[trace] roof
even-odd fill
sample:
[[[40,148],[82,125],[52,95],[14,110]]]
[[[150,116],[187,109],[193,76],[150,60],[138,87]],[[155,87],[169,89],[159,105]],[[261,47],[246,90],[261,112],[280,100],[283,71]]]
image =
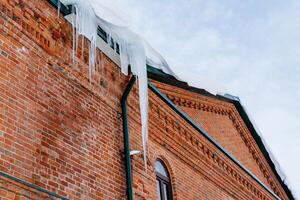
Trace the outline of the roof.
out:
[[[282,178],[277,170],[275,165],[261,137],[258,133],[246,112],[239,99],[233,96],[229,95],[216,95],[212,94],[206,90],[197,88],[190,86],[185,82],[176,79],[174,74],[171,69],[160,54],[153,49],[146,45],[146,53],[148,49],[149,57],[151,58],[147,60],[154,65],[161,65],[156,68],[152,66],[147,66],[148,77],[153,79],[185,89],[203,95],[221,100],[232,103],[235,106],[246,125],[267,161],[281,185],[290,199],[295,199],[287,185]],[[65,6],[64,4],[66,0],[63,0],[64,3],[60,3],[61,0],[48,0],[51,4],[55,6],[65,15],[71,14],[71,6]],[[106,37],[105,31],[96,27],[98,35],[106,42],[107,38]],[[152,62],[158,58],[159,62]],[[69,2],[73,2],[70,0],[66,1]],[[80,3],[82,1],[76,0]]]
[[[270,152],[265,145],[261,136],[260,136],[251,120],[238,97],[227,94],[223,96],[224,95],[216,95],[212,94],[204,89],[201,89],[190,86],[185,82],[177,80],[176,78],[171,75],[165,73],[161,70],[148,65],[147,68],[148,73],[148,77],[152,79],[184,89],[193,92],[209,97],[227,102],[231,103],[234,105],[242,119],[245,123],[247,127],[259,148],[260,149],[279,182],[282,187],[290,200],[294,200],[295,198],[292,193],[287,184],[286,184],[278,171],[278,168],[274,162],[269,152]]]

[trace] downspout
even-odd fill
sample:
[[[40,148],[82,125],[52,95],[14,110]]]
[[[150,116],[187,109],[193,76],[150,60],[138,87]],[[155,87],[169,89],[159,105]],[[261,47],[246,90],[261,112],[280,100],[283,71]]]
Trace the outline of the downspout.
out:
[[[134,76],[133,75],[127,86],[122,96],[121,101],[122,116],[123,126],[124,147],[125,157],[125,163],[126,177],[127,197],[128,200],[133,200],[132,180],[131,162],[130,153],[130,147],[129,130],[128,125],[127,106],[127,99],[129,95],[129,94],[133,87],[136,80],[136,77]]]

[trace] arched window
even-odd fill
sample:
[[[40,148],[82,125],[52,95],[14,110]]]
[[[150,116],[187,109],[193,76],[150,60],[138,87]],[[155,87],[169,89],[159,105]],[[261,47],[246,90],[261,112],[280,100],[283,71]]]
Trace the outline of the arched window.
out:
[[[172,200],[172,193],[171,182],[169,174],[165,165],[161,160],[157,160],[155,164],[156,177],[157,185],[158,200]]]

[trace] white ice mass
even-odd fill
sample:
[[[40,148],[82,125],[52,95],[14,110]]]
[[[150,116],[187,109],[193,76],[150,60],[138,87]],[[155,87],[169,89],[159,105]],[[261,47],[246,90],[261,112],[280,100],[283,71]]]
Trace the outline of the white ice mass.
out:
[[[73,60],[77,49],[79,35],[83,35],[89,39],[91,43],[90,46],[89,73],[90,77],[95,68],[96,39],[98,26],[99,26],[112,37],[119,45],[120,49],[121,71],[126,75],[128,75],[128,66],[130,66],[133,74],[137,76],[139,89],[140,108],[142,129],[142,138],[145,167],[146,165],[146,160],[147,152],[146,150],[148,134],[148,88],[147,77],[146,56],[146,49],[149,45],[145,42],[143,38],[131,31],[130,31],[128,23],[124,18],[119,16],[119,11],[117,15],[112,1],[83,0],[63,0],[64,4],[73,6],[73,10],[76,14],[73,23],[73,33],[74,37],[73,42]],[[151,62],[158,62],[161,60],[154,57],[160,54],[149,48],[148,52],[152,57]],[[160,64],[162,69],[163,64]],[[171,71],[167,69],[169,73]]]
[[[78,42],[79,35],[83,35],[90,40],[89,76],[90,78],[95,69],[97,28],[99,26],[107,33],[109,38],[114,38],[115,42],[119,44],[120,50],[121,72],[128,76],[128,65],[132,73],[137,76],[139,89],[140,108],[142,129],[142,140],[145,164],[146,166],[148,129],[148,93],[147,64],[154,66],[162,71],[179,79],[171,69],[166,61],[156,50],[152,48],[150,44],[137,34],[130,30],[130,24],[128,18],[118,7],[114,2],[107,0],[62,0],[61,2],[67,5],[72,5],[73,10],[76,14],[73,20],[73,60],[74,62],[78,46]]]

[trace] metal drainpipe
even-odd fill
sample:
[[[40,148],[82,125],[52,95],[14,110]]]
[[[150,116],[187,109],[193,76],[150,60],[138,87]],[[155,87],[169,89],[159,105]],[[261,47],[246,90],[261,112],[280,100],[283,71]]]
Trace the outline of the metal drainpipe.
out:
[[[130,153],[130,146],[129,131],[128,126],[127,107],[127,99],[129,95],[129,94],[133,87],[136,80],[136,77],[134,76],[133,75],[127,86],[122,96],[121,101],[122,116],[123,126],[124,147],[125,155],[125,162],[126,178],[127,194],[128,200],[133,200],[132,180],[131,162]]]

